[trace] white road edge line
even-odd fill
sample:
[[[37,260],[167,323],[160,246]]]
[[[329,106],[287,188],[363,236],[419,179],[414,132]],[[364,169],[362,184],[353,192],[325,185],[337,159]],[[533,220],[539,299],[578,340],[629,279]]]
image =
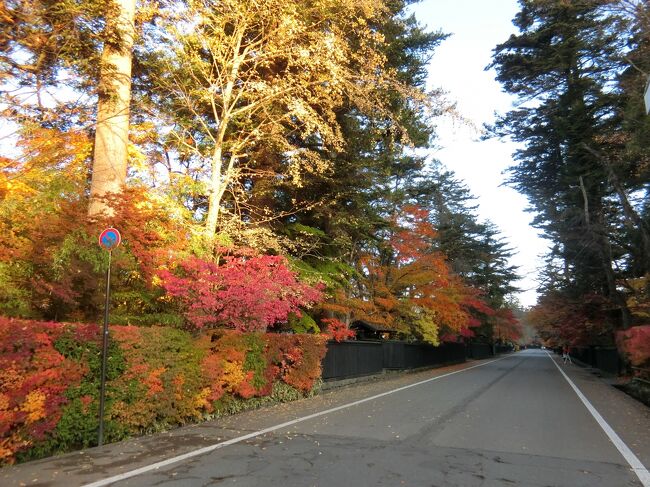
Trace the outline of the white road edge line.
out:
[[[604,419],[553,358],[548,351],[546,353],[567,381],[582,402],[614,445],[625,459],[639,479],[644,487],[650,487],[650,473],[648,470],[638,458]]]
[[[366,398],[312,414],[266,428],[238,437],[211,445],[180,455],[117,475],[87,484],[81,487],[101,487],[145,473],[154,470],[231,445],[250,439],[318,417],[348,408],[392,394],[414,387],[418,386],[459,373],[502,360],[510,356],[507,356],[424,380]]]

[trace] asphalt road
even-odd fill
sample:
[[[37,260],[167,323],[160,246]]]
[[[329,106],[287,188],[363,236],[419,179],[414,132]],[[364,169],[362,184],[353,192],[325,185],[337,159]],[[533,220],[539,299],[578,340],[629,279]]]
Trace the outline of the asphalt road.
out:
[[[643,486],[650,456],[650,415],[648,409],[574,365],[563,365],[543,351],[535,350],[448,369],[415,374],[411,378],[361,386],[354,386],[292,405],[237,416],[213,426],[211,431],[198,427],[164,438],[151,437],[144,443],[169,450],[162,458],[185,452],[189,458],[150,469],[136,447],[113,447],[112,456],[98,469],[102,457],[96,452],[80,464],[79,456],[62,456],[58,463],[36,462],[8,471],[3,480],[20,478],[22,485],[57,485],[56,479],[66,485],[85,484],[131,486],[206,486],[211,485],[266,486],[527,486],[608,487]],[[564,370],[594,408],[602,414],[602,421],[621,437],[617,440],[640,462],[636,472],[578,396],[559,369]],[[146,471],[130,477],[129,471],[141,466]],[[192,451],[202,447],[213,450],[196,456]],[[123,455],[119,468],[113,458]],[[198,438],[192,445],[186,438]]]

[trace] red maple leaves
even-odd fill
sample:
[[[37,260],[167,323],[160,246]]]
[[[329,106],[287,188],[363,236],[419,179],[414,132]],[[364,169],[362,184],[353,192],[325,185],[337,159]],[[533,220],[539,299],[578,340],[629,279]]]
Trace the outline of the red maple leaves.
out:
[[[169,295],[178,299],[184,308],[186,318],[191,325],[198,328],[223,326],[241,331],[265,331],[278,322],[286,322],[290,313],[300,314],[300,307],[308,307],[322,299],[322,293],[319,288],[299,281],[296,273],[290,270],[286,258],[279,256],[254,256],[240,254],[223,256],[219,263],[207,261],[192,256],[179,264],[176,274],[164,269],[159,274],[164,289]]]

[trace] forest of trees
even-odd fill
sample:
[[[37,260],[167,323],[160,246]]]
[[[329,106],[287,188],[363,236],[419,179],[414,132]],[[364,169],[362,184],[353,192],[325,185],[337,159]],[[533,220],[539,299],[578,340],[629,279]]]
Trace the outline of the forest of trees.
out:
[[[362,320],[401,339],[438,344],[445,341],[514,342],[522,339],[522,319],[528,341],[538,337],[548,346],[617,346],[631,366],[650,368],[650,119],[642,99],[650,76],[650,4],[645,0],[519,0],[515,33],[494,48],[491,68],[515,104],[483,132],[517,144],[506,182],[528,197],[533,223],[552,244],[541,277],[538,305],[523,311],[516,300],[518,270],[510,262],[515,251],[492,223],[478,218],[478,202],[449,167],[427,155],[437,146],[436,125],[445,119],[465,120],[437,86],[427,64],[448,34],[424,29],[409,11],[412,0],[0,0],[0,465],[93,445],[99,421],[99,379],[107,379],[107,437],[109,441],[308,394],[319,379],[328,341],[350,338],[352,322]],[[112,260],[111,337],[106,375],[100,364],[105,275]],[[97,244],[100,232],[110,226],[120,230],[123,243],[110,255]]]
[[[528,197],[535,224],[553,244],[543,272],[540,301],[529,316],[544,338],[556,345],[611,345],[617,330],[636,330],[650,319],[650,118],[646,114],[643,97],[650,74],[650,3],[631,0],[579,0],[570,2],[523,1],[514,22],[519,32],[495,48],[492,64],[505,91],[517,96],[516,108],[501,117],[491,129],[492,136],[509,137],[520,144],[509,172],[509,184]],[[647,349],[650,344],[637,344]]]
[[[112,323],[312,332],[360,319],[397,330],[403,338],[434,342],[475,336],[484,341],[516,339],[519,333],[509,305],[517,276],[508,259],[513,252],[491,223],[480,221],[469,189],[437,161],[416,155],[436,143],[435,124],[442,117],[459,116],[440,91],[426,91],[427,63],[446,33],[425,31],[408,11],[409,1],[347,0],[294,1],[290,0],[164,0],[14,1],[0,3],[0,66],[3,148],[0,181],[0,313],[6,316],[62,321],[99,321],[108,255],[95,242],[100,231],[110,224],[121,231],[124,244],[114,252]]]
[[[447,33],[426,31],[408,11],[410,1],[322,0],[308,3],[282,0],[165,0],[15,1],[0,4],[0,72],[2,145],[0,183],[0,314],[59,321],[97,321],[101,314],[106,254],[95,244],[98,233],[109,224],[120,229],[125,243],[115,254],[113,322],[126,324],[308,331],[360,319],[397,330],[404,337],[432,342],[474,336],[483,341],[518,338],[512,311],[517,275],[509,260],[514,251],[491,223],[479,220],[473,195],[441,162],[418,155],[436,144],[435,124],[443,117],[459,116],[441,91],[426,91],[428,61]],[[535,224],[553,244],[543,272],[539,303],[529,314],[543,338],[553,343],[610,344],[615,332],[647,323],[650,303],[650,119],[644,111],[643,94],[650,70],[650,6],[635,0],[581,0],[573,2],[522,0],[514,22],[519,32],[495,47],[492,65],[504,90],[518,98],[515,108],[498,119],[485,136],[509,138],[518,143],[508,183],[528,197]]]

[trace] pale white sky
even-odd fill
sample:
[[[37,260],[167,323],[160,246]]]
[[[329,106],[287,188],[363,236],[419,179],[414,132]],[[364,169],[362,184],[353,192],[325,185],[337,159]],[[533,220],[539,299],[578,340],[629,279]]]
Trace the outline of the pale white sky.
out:
[[[431,30],[441,30],[452,35],[438,48],[429,68],[430,88],[441,87],[449,93],[449,98],[457,102],[458,110],[479,128],[493,121],[495,112],[503,113],[512,107],[513,98],[502,92],[493,72],[483,70],[491,61],[492,49],[517,30],[511,22],[518,10],[517,0],[424,0],[411,8],[420,22]],[[478,131],[446,120],[439,123],[437,144],[443,148],[431,154],[466,183],[477,199],[480,217],[494,222],[517,253],[511,262],[519,267],[523,279],[516,284],[524,290],[517,296],[525,306],[536,303],[537,270],[542,264],[540,257],[545,253],[548,242],[540,238],[537,231],[529,225],[534,215],[524,212],[527,205],[527,199],[511,188],[501,186],[505,178],[503,171],[513,164],[512,155],[516,146],[511,142],[494,140],[480,141]]]

